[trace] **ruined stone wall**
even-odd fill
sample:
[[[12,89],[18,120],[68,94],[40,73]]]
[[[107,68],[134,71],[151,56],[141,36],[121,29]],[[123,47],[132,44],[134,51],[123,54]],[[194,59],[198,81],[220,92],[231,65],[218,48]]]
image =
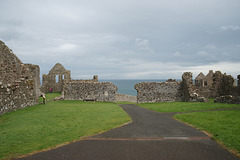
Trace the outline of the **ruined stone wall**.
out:
[[[204,102],[208,101],[205,97],[201,97],[201,96],[195,86],[193,85],[192,74],[191,72],[185,72],[182,76],[182,85],[181,89],[182,95],[182,101],[187,102]]]
[[[135,89],[137,90],[137,102],[140,103],[144,103],[165,102],[183,101],[188,102],[206,102],[207,100],[199,95],[193,83],[192,77],[192,73],[188,72],[185,72],[182,76],[182,81],[180,82],[169,81],[165,82],[142,82],[135,85]]]
[[[71,73],[70,71],[65,69],[60,63],[58,63],[50,70],[48,75],[44,74],[42,77],[42,83],[43,81],[42,88],[42,92],[47,93],[51,92],[50,91],[50,88],[52,88],[53,92],[62,92],[63,90],[64,81],[66,81],[66,82],[71,80]]]
[[[14,83],[10,84],[1,84],[0,82],[0,100],[1,98],[0,105],[0,115],[11,111],[26,107],[34,105],[38,102],[38,97],[36,100],[36,95],[34,88],[34,82],[35,81],[31,80],[24,79],[20,81],[15,81]]]
[[[136,96],[128,95],[117,93],[116,92],[115,98],[116,96],[116,101],[125,102],[130,102],[137,103],[137,97]]]
[[[230,75],[223,74],[219,71],[216,71],[213,76],[213,84],[212,97],[217,97],[227,95],[232,95],[234,91],[233,92],[234,88],[233,86],[234,80],[234,78]]]
[[[140,103],[147,103],[162,102],[166,102],[181,101],[182,97],[180,89],[181,89],[181,82],[140,82],[142,83],[135,84],[135,88],[137,91],[137,102]]]
[[[239,96],[225,95],[227,96],[222,96],[218,97],[213,101],[216,103],[225,103],[236,104],[240,104],[240,96]]]
[[[237,86],[235,88],[235,94],[236,96],[240,96],[240,75],[238,75],[237,78]]]
[[[109,102],[115,102],[115,92],[119,89],[113,83],[109,82],[85,82],[69,81],[64,84],[63,92],[64,94],[64,99],[67,100],[85,100]]]
[[[9,83],[13,83],[14,81],[19,80],[22,76],[22,70],[24,65],[17,56],[13,53],[11,49],[9,49],[1,40],[0,42],[0,77],[0,81],[5,84]]]
[[[40,70],[39,66],[30,64],[23,64],[17,56],[1,41],[0,42],[0,75],[1,73],[0,80],[0,115],[17,109],[33,105],[38,103],[38,99],[40,94]]]

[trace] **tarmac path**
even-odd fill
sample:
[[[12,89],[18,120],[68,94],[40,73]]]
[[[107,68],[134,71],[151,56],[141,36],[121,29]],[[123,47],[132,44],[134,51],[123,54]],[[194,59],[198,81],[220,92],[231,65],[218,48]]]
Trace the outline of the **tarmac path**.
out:
[[[93,136],[77,142],[47,151],[38,153],[21,159],[22,160],[194,160],[239,160],[238,158],[222,148],[212,139],[202,132],[172,118],[174,114],[164,113],[160,113],[139,107],[133,104],[128,104],[126,105],[119,105],[132,117],[132,122],[126,125],[106,132],[99,135]]]

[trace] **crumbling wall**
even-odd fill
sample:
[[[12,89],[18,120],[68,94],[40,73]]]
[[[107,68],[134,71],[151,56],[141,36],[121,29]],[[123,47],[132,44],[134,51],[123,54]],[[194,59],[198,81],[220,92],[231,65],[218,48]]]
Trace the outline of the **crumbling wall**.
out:
[[[182,81],[180,82],[173,81],[169,80],[166,82],[142,82],[135,85],[135,89],[137,90],[137,102],[140,103],[145,103],[164,102],[184,101],[186,102],[206,102],[207,100],[203,97],[199,96],[195,87],[193,84],[192,75],[193,74],[189,72],[185,72],[182,76]]]
[[[42,77],[42,92],[47,93],[51,92],[50,91],[50,88],[52,88],[53,92],[61,92],[63,91],[63,87],[64,81],[70,81],[71,79],[71,73],[70,71],[65,69],[62,64],[58,63],[50,70],[48,75],[44,74]]]
[[[190,72],[185,72],[182,76],[182,85],[181,89],[182,95],[182,101],[187,102],[205,102],[208,100],[203,97],[199,96],[199,94],[197,90],[193,84],[192,75],[192,73]]]
[[[240,104],[240,96],[224,95],[226,96],[221,96],[216,98],[214,101],[216,103],[225,103],[236,104]]]
[[[137,97],[132,95],[128,95],[117,93],[116,93],[115,97],[116,101],[125,102],[131,102],[136,103],[137,101]]]
[[[213,84],[212,97],[217,97],[227,95],[232,95],[234,91],[233,92],[234,88],[233,86],[234,80],[234,78],[230,75],[223,74],[219,71],[216,71],[213,76]]]
[[[237,81],[237,85],[240,89],[240,75],[238,75],[237,78],[238,79]]]
[[[37,100],[36,97],[34,87],[34,81],[32,80],[23,79],[19,81],[15,81],[14,83],[10,84],[1,84],[0,82],[0,100],[1,98],[0,105],[0,115],[11,111],[26,107],[34,105],[38,102],[38,98]]]
[[[140,82],[142,83],[135,84],[135,88],[137,91],[137,102],[140,103],[145,103],[164,102],[181,101],[182,97],[180,89],[181,89],[181,83],[179,82]]]
[[[71,79],[71,72],[70,70],[66,70],[62,64],[58,63],[49,71],[48,75],[44,74],[43,73],[42,80],[42,92],[47,93],[49,93],[51,88],[53,92],[62,92],[63,90],[64,83],[70,82],[70,81],[75,83],[86,82],[98,82],[98,76],[96,75],[94,75],[93,79],[77,79],[75,80]]]
[[[33,105],[38,103],[38,99],[40,94],[40,70],[39,66],[30,64],[23,64],[17,56],[1,41],[0,42],[0,75],[1,73],[0,80],[0,115],[17,109],[22,108]]]
[[[78,81],[80,82],[74,81],[69,81],[64,84],[64,90],[63,88],[64,98],[66,100],[78,100],[95,101],[114,102],[115,102],[115,92],[119,89],[113,83],[109,82],[84,82]]]
[[[198,94],[199,96],[203,97],[208,98],[212,97],[212,93],[213,77],[213,70],[209,70],[209,73],[205,76],[202,72],[196,77],[194,87],[195,85],[195,90]]]

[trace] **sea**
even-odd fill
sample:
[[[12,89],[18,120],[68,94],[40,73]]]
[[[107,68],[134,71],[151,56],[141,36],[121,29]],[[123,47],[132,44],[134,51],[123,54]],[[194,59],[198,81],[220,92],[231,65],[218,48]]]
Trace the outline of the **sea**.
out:
[[[99,80],[99,82],[111,82],[117,86],[118,87],[118,91],[115,93],[119,93],[123,94],[136,96],[137,94],[137,92],[135,88],[134,87],[135,84],[142,82],[164,82],[168,79],[159,79],[155,80],[143,79],[131,80],[133,79],[129,80],[125,79],[121,80],[109,80],[105,79],[107,80]]]

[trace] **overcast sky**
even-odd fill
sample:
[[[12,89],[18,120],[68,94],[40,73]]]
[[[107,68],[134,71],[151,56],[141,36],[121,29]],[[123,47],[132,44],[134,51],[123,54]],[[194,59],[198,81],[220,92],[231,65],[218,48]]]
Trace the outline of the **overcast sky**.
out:
[[[100,79],[156,79],[175,78],[179,79],[184,72],[188,71],[192,72],[195,78],[200,71],[207,75],[209,69],[215,70],[220,70],[236,77],[240,72],[240,0],[86,0],[0,0],[0,39],[5,42],[24,63],[30,63],[39,65],[41,69],[41,74],[47,74],[52,67],[58,62],[62,64],[66,69],[71,70],[72,78],[88,79],[97,74]]]

